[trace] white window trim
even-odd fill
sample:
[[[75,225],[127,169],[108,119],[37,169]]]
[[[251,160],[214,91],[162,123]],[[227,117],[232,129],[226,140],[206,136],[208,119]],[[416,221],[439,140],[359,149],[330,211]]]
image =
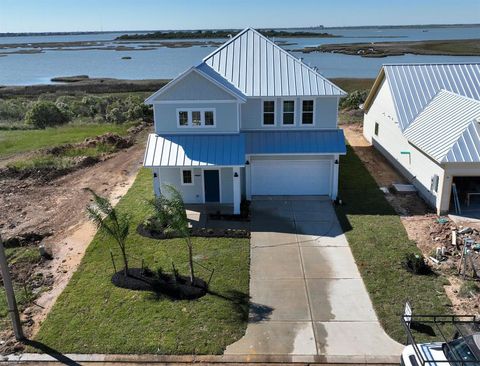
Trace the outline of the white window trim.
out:
[[[216,126],[216,109],[214,108],[176,108],[177,128],[215,128]],[[200,112],[201,116],[201,122],[199,126],[193,125],[192,116],[192,112]],[[214,125],[205,125],[205,112],[213,112],[213,119]],[[180,120],[179,113],[182,112],[188,112],[188,121],[187,125],[180,125]]]
[[[281,126],[286,127],[296,127],[297,125],[297,108],[298,100],[294,98],[283,98],[285,99],[281,99]],[[293,124],[285,124],[284,121],[284,102],[286,101],[293,101],[294,103],[294,109],[293,113],[294,117]]]
[[[262,99],[262,112],[261,116],[262,122],[262,127],[268,127],[266,128],[272,127],[276,127],[277,123],[277,115],[276,111],[277,105],[277,101],[274,99]],[[272,124],[265,124],[264,121],[264,112],[265,114],[264,107],[264,102],[274,102],[274,109],[273,113],[274,119],[274,123]]]
[[[181,185],[184,186],[193,186],[194,184],[194,174],[193,169],[180,169],[180,175]],[[183,178],[183,172],[185,171],[189,171],[191,172],[192,182],[190,183],[185,183]]]
[[[316,125],[316,121],[315,119],[316,115],[315,110],[316,112],[315,105],[316,107],[316,102],[314,98],[303,98],[300,100],[301,106],[300,119],[300,123],[299,125],[303,127],[312,127]],[[312,124],[307,124],[303,123],[303,102],[306,101],[313,101],[312,121]]]

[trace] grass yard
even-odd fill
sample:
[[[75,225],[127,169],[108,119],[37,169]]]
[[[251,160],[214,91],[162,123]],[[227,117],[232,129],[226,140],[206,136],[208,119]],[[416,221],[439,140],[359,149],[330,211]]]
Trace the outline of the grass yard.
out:
[[[109,132],[116,133],[122,135],[126,134],[126,132],[132,125],[131,123],[115,124],[101,123],[103,124],[69,124],[59,127],[53,128],[49,128],[42,130],[0,130],[0,157],[16,153],[31,151],[42,148],[49,148],[67,143],[81,142],[86,138],[100,135]]]
[[[147,353],[170,354],[221,354],[226,346],[242,337],[246,328],[248,313],[249,269],[249,239],[193,238],[195,261],[202,265],[215,270],[210,287],[211,293],[195,301],[174,301],[156,298],[152,293],[127,290],[114,287],[110,281],[113,272],[109,249],[118,254],[119,250],[111,239],[97,234],[88,249],[79,268],[64,291],[60,296],[38,333],[36,340],[60,352],[97,353]],[[130,212],[132,221],[128,249],[131,256],[144,259],[149,267],[154,270],[160,267],[170,273],[173,261],[182,274],[188,273],[186,244],[180,239],[158,241],[139,236],[136,232],[136,225],[149,216],[151,210],[144,201],[152,196],[151,172],[144,169],[139,174],[133,186],[116,207]],[[206,280],[210,274],[197,266],[197,273]],[[139,261],[134,261],[131,266],[139,266]]]
[[[451,314],[450,302],[443,289],[446,279],[432,275],[427,276],[413,275],[403,268],[402,262],[407,253],[420,253],[414,242],[410,241],[399,217],[384,197],[375,182],[353,150],[349,147],[346,156],[341,158],[339,195],[346,205],[337,207],[337,214],[344,229],[357,264],[369,293],[378,317],[386,332],[396,341],[405,342],[406,337],[400,321],[406,299],[410,300],[414,308],[414,313],[421,314]]]

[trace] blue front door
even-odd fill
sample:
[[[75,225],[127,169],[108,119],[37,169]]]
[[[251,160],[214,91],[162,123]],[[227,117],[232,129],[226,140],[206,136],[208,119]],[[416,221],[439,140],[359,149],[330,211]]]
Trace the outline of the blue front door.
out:
[[[204,170],[204,182],[205,198],[205,202],[220,202],[220,198],[219,175],[219,170]]]

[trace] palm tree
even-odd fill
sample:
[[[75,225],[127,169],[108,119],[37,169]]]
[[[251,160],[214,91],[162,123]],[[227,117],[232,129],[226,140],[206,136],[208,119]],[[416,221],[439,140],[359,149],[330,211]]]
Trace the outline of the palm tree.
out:
[[[112,237],[118,245],[121,251],[124,264],[124,276],[128,276],[128,260],[126,250],[126,239],[129,233],[129,217],[125,214],[118,212],[107,199],[98,195],[91,188],[86,188],[93,196],[94,200],[93,204],[87,206],[87,212],[89,217],[101,231]]]
[[[191,285],[193,285],[195,280],[193,261],[193,245],[191,239],[189,225],[183,198],[177,189],[170,185],[164,185],[164,189],[167,193],[167,195],[163,194],[152,201],[152,204],[157,211],[160,212],[162,217],[166,218],[164,223],[165,227],[164,232],[166,234],[174,234],[184,238],[187,245],[189,258],[190,280]]]

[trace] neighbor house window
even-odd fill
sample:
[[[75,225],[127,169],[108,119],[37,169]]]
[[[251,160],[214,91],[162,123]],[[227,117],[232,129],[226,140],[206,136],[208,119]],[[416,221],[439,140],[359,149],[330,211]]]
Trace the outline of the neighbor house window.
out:
[[[275,102],[273,101],[264,101],[263,104],[263,125],[274,125],[275,123]]]
[[[431,179],[431,191],[438,192],[439,176],[435,174]]]
[[[295,121],[295,102],[292,100],[287,100],[283,101],[283,124],[286,125],[294,125]]]
[[[188,126],[188,111],[180,111],[178,112],[179,124],[181,126]]]
[[[314,104],[314,100],[303,100],[302,103],[302,124],[307,125],[313,125]]]
[[[193,174],[192,170],[183,170],[181,171],[182,175],[182,184],[185,185],[192,185],[193,183]]]
[[[377,122],[375,122],[375,126],[374,131],[375,136],[378,136],[379,130],[379,123]]]
[[[190,127],[215,126],[215,111],[212,109],[184,109],[180,110],[177,110],[178,126],[181,127]]]

